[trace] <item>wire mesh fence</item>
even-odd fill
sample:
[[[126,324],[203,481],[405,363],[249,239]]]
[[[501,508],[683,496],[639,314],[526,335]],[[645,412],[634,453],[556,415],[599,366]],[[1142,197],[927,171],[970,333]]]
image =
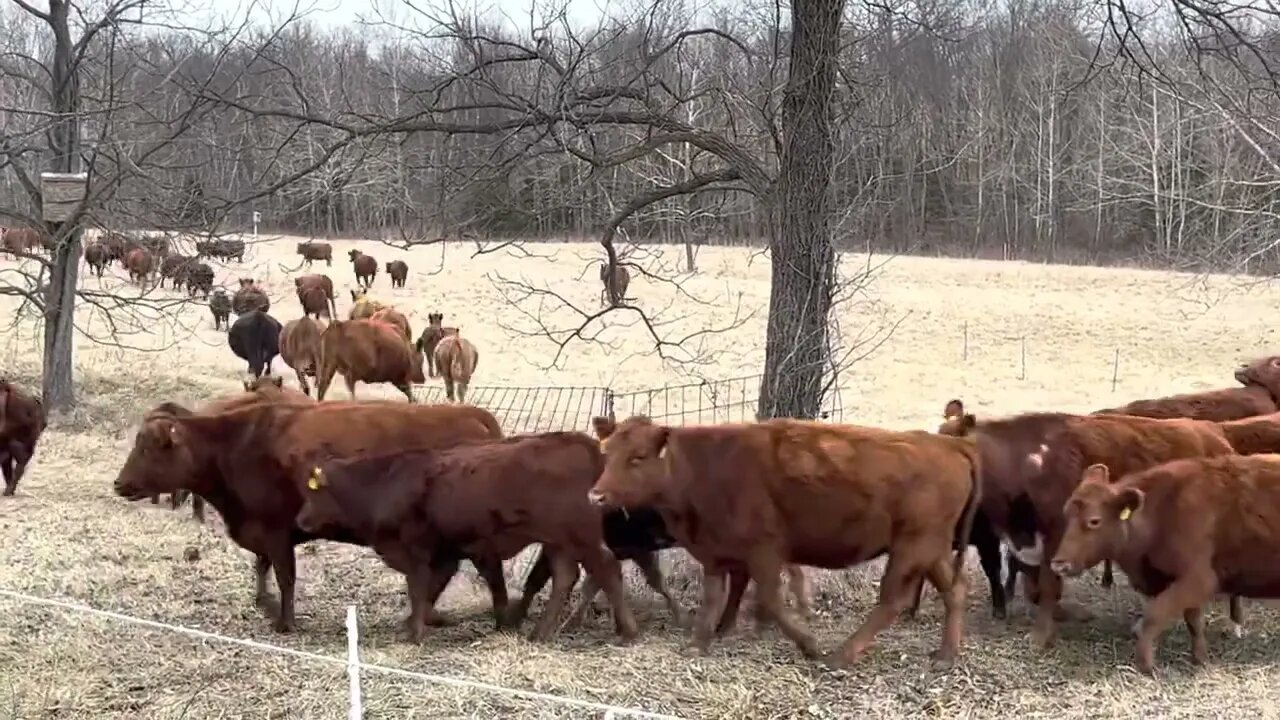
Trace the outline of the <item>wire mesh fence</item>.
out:
[[[497,418],[506,434],[566,430],[590,431],[592,416],[612,415],[620,419],[633,415],[642,414],[662,423],[676,425],[751,421],[755,419],[762,376],[752,375],[719,380],[707,380],[691,383],[620,392],[607,387],[577,386],[534,386],[514,387],[480,386],[469,388],[467,402],[489,410]],[[843,416],[842,398],[837,386],[825,396],[818,419],[838,422]],[[441,385],[420,385],[415,390],[415,400],[427,403],[439,403],[448,401]]]

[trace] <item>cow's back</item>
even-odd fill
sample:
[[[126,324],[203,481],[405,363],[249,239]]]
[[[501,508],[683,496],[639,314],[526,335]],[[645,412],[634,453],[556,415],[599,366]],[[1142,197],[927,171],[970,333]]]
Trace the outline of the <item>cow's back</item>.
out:
[[[333,362],[339,370],[346,371],[366,382],[395,382],[402,381],[411,375],[412,352],[410,346],[393,326],[367,320],[351,320],[331,323],[321,335],[321,353],[327,364]]]
[[[1195,393],[1180,394],[1162,398],[1137,400],[1120,407],[1096,411],[1093,415],[1126,415],[1162,419],[1185,418],[1219,422],[1240,419],[1280,411],[1267,389],[1256,386],[1245,386]]]
[[[449,405],[422,405],[380,401],[359,403],[327,402],[304,406],[302,412],[294,411],[277,436],[266,440],[277,457],[300,457],[311,452],[344,456],[404,450],[432,450],[450,447],[459,443],[495,439],[496,422],[490,414],[487,423],[480,413],[488,412],[473,407]]]

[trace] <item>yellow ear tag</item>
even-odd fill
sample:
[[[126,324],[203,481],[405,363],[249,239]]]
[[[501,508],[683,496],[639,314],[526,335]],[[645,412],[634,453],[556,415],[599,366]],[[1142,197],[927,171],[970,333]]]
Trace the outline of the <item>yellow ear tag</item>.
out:
[[[1130,519],[1132,512],[1130,508],[1125,508],[1120,511],[1119,518],[1122,521],[1126,521]]]
[[[599,446],[601,451],[605,450],[607,442],[608,442],[608,438],[604,438],[599,440]]]
[[[320,468],[316,467],[313,470],[307,482],[307,487],[313,491],[317,491],[321,485],[320,479],[322,475]]]

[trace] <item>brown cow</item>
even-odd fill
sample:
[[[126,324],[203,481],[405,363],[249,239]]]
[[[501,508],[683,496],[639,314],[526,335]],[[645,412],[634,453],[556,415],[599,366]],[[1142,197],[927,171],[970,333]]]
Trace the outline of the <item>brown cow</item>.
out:
[[[108,262],[117,261],[123,265],[125,259],[128,253],[133,247],[132,243],[127,236],[121,233],[112,231],[104,231],[102,236],[101,241],[107,249],[108,255]]]
[[[167,254],[161,261],[159,271],[160,279],[159,286],[163,288],[165,279],[171,279],[173,288],[177,289],[186,283],[187,275],[197,261],[195,257],[178,254]]]
[[[1042,549],[1041,557],[1052,557],[1056,552],[1066,524],[1061,510],[1089,465],[1104,464],[1117,476],[1146,469],[1171,460],[1235,454],[1220,428],[1212,422],[1183,419],[1158,419],[1119,415],[1094,415],[1070,418],[1044,441],[1040,449],[1028,456],[1028,467],[1036,478],[1028,484],[1028,496],[1035,515],[1037,545]],[[1040,600],[1032,639],[1037,647],[1047,648],[1057,640],[1055,618],[1062,589],[1061,580],[1048,563],[1041,562],[1036,582]]]
[[[1093,414],[1120,414],[1158,418],[1187,418],[1216,421],[1227,421],[1280,411],[1280,356],[1257,359],[1237,369],[1233,375],[1244,387],[1231,388],[1152,399],[1135,401],[1121,407],[1097,411]]]
[[[601,305],[612,304],[612,299],[616,296],[618,303],[626,302],[626,293],[630,279],[630,274],[626,267],[616,263],[613,275],[613,283],[609,282],[608,262],[601,262],[599,268],[599,277],[603,287],[601,294]]]
[[[1280,412],[1265,415],[1217,423],[1237,454],[1244,455],[1280,453]]]
[[[282,377],[277,375],[264,375],[257,378],[245,378],[243,382],[245,393],[255,393],[264,399],[276,402],[309,403],[317,402],[307,394],[284,386]]]
[[[215,329],[229,330],[229,318],[232,307],[232,301],[223,288],[218,288],[211,295],[209,301],[210,310],[215,320]]]
[[[438,342],[433,352],[435,364],[439,369],[444,381],[447,396],[450,402],[455,401],[455,391],[457,402],[465,402],[467,390],[478,363],[478,352],[473,343],[456,333],[446,336]]]
[[[306,375],[316,376],[318,371],[321,343],[320,339],[324,328],[316,321],[307,316],[286,323],[281,332],[279,342],[280,356],[287,365],[294,370],[303,393],[309,397],[310,388],[306,380]]]
[[[332,280],[323,274],[313,274],[295,278],[295,286],[297,297],[306,315],[314,315],[318,320],[322,315],[330,319],[336,319],[336,297]]]
[[[154,263],[151,253],[141,248],[136,248],[128,252],[125,261],[125,265],[128,271],[130,279],[136,281],[141,285],[145,284],[145,280],[150,276],[154,269]]]
[[[208,298],[213,289],[214,271],[207,263],[197,261],[190,265],[186,274],[186,284],[189,297],[193,297],[199,292],[204,298]],[[228,300],[228,313],[230,310],[230,301]]]
[[[95,241],[85,246],[84,253],[85,260],[92,273],[97,275],[99,278],[103,277],[105,269],[110,260],[106,246],[103,243]]]
[[[19,388],[6,380],[0,380],[0,471],[3,475],[5,486],[2,496],[13,496],[35,451],[39,439],[47,425],[47,418],[40,398]]]
[[[351,291],[353,305],[349,312],[348,320],[356,320],[369,319],[372,315],[381,310],[390,306],[369,298],[364,289]]]
[[[444,337],[458,334],[458,327],[442,327],[443,313],[433,312],[428,314],[428,326],[417,342],[417,347],[427,357],[429,377],[437,376],[437,368],[434,355],[436,347]]]
[[[37,252],[47,245],[45,233],[38,229],[29,227],[9,227],[0,232],[0,243],[6,251],[14,254]]]
[[[404,341],[398,330],[388,325],[368,320],[340,321],[335,320],[321,333],[319,366],[316,375],[318,400],[323,400],[334,375],[338,373],[342,374],[351,398],[355,399],[354,389],[357,381],[369,383],[390,382],[413,403],[412,384],[425,382],[422,369],[423,355]]]
[[[413,343],[412,336],[411,327],[406,317],[397,310],[392,307],[383,307],[372,314],[368,319],[374,322],[378,322],[392,326],[403,335],[406,343]]]
[[[404,287],[407,278],[408,270],[408,264],[401,260],[396,260],[386,263],[386,273],[390,276],[392,287]]]
[[[256,310],[268,312],[270,308],[270,301],[264,290],[258,286],[253,278],[240,278],[239,283],[239,288],[232,297],[232,310],[235,314],[240,315]]]
[[[654,506],[675,538],[703,565],[703,600],[695,622],[692,652],[706,653],[725,590],[725,574],[745,570],[757,584],[757,597],[764,610],[808,658],[819,655],[814,637],[783,608],[778,572],[788,562],[838,570],[889,553],[879,603],[861,627],[826,660],[837,667],[856,662],[909,604],[915,578],[923,573],[943,597],[946,613],[943,640],[934,657],[943,666],[958,656],[963,630],[967,583],[963,571],[964,551],[952,552],[956,537],[966,538],[980,499],[978,447],[970,440],[922,432],[900,432],[831,423],[780,419],[760,423],[683,427],[663,427],[641,416],[619,423],[607,439],[605,468],[591,493],[592,502],[609,507]]]
[[[361,286],[367,289],[371,287],[376,276],[378,264],[376,260],[373,256],[362,253],[359,249],[351,249],[348,254],[352,263],[357,282]]]
[[[1182,459],[1123,476],[1113,484],[1107,466],[1095,463],[1084,470],[1081,481],[1064,505],[1065,529],[1058,549],[1051,559],[1054,571],[1069,576],[1077,575],[1103,559],[1112,559],[1124,572],[1135,589],[1149,598],[1136,640],[1137,667],[1145,673],[1154,673],[1155,642],[1179,617],[1185,620],[1192,642],[1192,660],[1199,665],[1207,660],[1203,607],[1219,592],[1248,597],[1280,599],[1280,567],[1275,560],[1280,551],[1280,455],[1259,455]]]
[[[344,457],[397,450],[430,450],[469,441],[500,438],[502,433],[494,416],[473,406],[427,406],[385,402],[335,403],[258,403],[221,413],[181,416],[164,404],[147,415],[113,487],[117,495],[136,501],[154,494],[187,490],[206,498],[222,516],[233,541],[256,554],[256,603],[274,616],[276,631],[289,632],[294,628],[295,545],[317,538],[360,544],[350,533],[334,529],[319,535],[303,532],[294,522],[302,503],[300,481],[305,479],[316,455]],[[496,586],[491,583],[496,612],[505,612],[506,592],[499,564]],[[278,614],[270,609],[275,602],[266,588],[266,572],[273,567],[281,598]]]
[[[582,565],[590,578],[603,587],[615,612],[617,632],[627,641],[639,635],[636,622],[625,600],[619,562],[605,544],[600,511],[588,502],[588,493],[604,466],[598,443],[587,435],[575,432],[549,432],[488,443],[462,445],[436,452],[403,452],[323,464],[312,474],[312,492],[306,493],[297,525],[310,533],[333,524],[350,530],[359,538],[377,539],[376,550],[396,569],[406,573],[414,612],[408,622],[416,640],[421,639],[425,618],[464,558],[484,558],[496,563],[514,556],[533,543],[541,543],[551,559],[552,594],[529,639],[537,641],[550,639]],[[522,618],[517,615],[520,604],[505,624],[517,626]]]
[[[324,260],[327,266],[332,266],[332,246],[326,242],[319,242],[307,241],[296,244],[296,253],[302,257],[305,265],[309,268],[313,262],[317,260]]]

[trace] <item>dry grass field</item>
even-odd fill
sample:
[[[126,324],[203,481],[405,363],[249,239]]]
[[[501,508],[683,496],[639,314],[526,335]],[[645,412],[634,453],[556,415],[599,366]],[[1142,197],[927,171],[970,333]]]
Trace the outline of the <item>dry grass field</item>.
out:
[[[1164,642],[1158,681],[1135,675],[1127,626],[1141,605],[1121,575],[1113,591],[1099,588],[1096,572],[1068,585],[1066,599],[1092,609],[1094,620],[1066,624],[1058,648],[1043,655],[1030,650],[1025,600],[1017,600],[1009,623],[991,620],[985,581],[971,560],[972,599],[964,657],[949,673],[929,671],[925,656],[939,642],[941,609],[930,591],[917,620],[890,629],[864,664],[839,674],[806,662],[775,629],[757,636],[748,619],[707,658],[690,662],[679,653],[685,642],[656,596],[633,580],[630,595],[646,635],[633,647],[614,646],[607,615],[542,647],[492,629],[487,596],[470,577],[454,581],[440,606],[460,622],[414,647],[401,640],[398,624],[407,607],[400,578],[367,550],[323,543],[299,550],[298,633],[279,637],[253,608],[249,557],[227,540],[217,517],[201,528],[186,513],[115,498],[110,487],[142,412],[163,400],[197,402],[234,390],[244,370],[200,302],[181,307],[176,319],[119,316],[125,349],[77,339],[76,358],[82,406],[48,430],[17,497],[0,500],[0,589],[72,601],[126,614],[336,657],[345,653],[344,608],[358,603],[365,661],[693,718],[981,717],[986,718],[1277,717],[1280,692],[1272,637],[1280,628],[1272,608],[1250,601],[1244,640],[1224,634],[1221,603],[1211,608],[1211,667],[1192,670],[1184,630],[1175,627]],[[1269,322],[1277,304],[1269,287],[1226,278],[1195,278],[1156,272],[900,258],[890,260],[865,299],[840,317],[847,335],[899,322],[891,338],[842,378],[845,420],[898,428],[934,428],[946,401],[961,396],[976,413],[995,414],[1041,409],[1087,411],[1137,397],[1229,385],[1235,363],[1278,347]],[[347,710],[343,667],[0,598],[0,718],[341,718]],[[690,381],[656,357],[634,317],[610,318],[598,344],[572,344],[554,369],[554,344],[518,332],[530,323],[505,302],[491,280],[495,273],[553,289],[581,307],[597,308],[599,288],[588,245],[531,245],[525,258],[503,251],[474,258],[461,246],[440,247],[404,252],[362,242],[380,261],[407,258],[412,269],[406,289],[392,291],[381,267],[372,295],[406,309],[418,329],[437,308],[481,349],[476,385],[612,385],[622,390]],[[706,248],[682,289],[636,276],[629,294],[664,319],[669,338],[745,318],[738,329],[702,338],[700,375],[709,379],[755,374],[761,366],[768,283],[767,259],[744,250]],[[367,718],[587,718],[602,712],[367,672],[363,678]],[[878,568],[820,577],[818,634],[830,648],[856,627],[874,602]],[[250,273],[269,286],[275,316],[283,321],[299,314],[291,283],[294,237],[253,247],[244,265],[217,266],[219,283]],[[0,364],[12,379],[37,387],[39,336],[33,324],[19,323],[0,342]],[[356,243],[337,241],[331,274],[340,289],[339,311],[346,314],[353,277],[345,252]],[[682,570],[676,584],[687,607],[696,602],[697,574]],[[79,324],[87,334],[107,336],[103,316],[85,308]],[[547,305],[543,321],[558,326],[574,322],[572,312]],[[116,267],[106,279],[83,278],[87,288],[127,286]],[[680,264],[681,250],[641,258],[648,267]],[[395,397],[394,389],[358,387],[362,397]],[[1117,386],[1111,390],[1115,348],[1121,348]],[[508,582],[515,593],[522,575],[513,570]]]

